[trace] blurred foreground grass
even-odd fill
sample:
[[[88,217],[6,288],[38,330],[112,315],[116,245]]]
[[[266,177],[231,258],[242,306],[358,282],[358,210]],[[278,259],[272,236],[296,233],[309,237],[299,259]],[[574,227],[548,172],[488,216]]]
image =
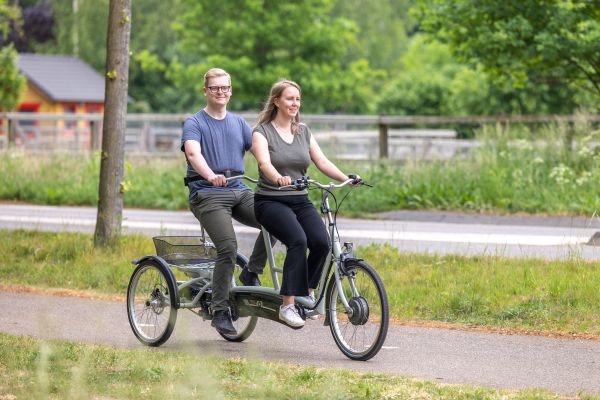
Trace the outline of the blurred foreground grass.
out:
[[[452,399],[545,400],[566,398],[541,390],[528,390],[514,391],[483,388],[473,386],[440,384],[436,382],[335,369],[298,366],[252,359],[224,358],[202,354],[197,347],[174,351],[158,351],[148,348],[128,350],[102,346],[43,340],[0,334],[0,399],[129,399],[286,399]],[[567,399],[591,400],[600,398],[582,394]]]

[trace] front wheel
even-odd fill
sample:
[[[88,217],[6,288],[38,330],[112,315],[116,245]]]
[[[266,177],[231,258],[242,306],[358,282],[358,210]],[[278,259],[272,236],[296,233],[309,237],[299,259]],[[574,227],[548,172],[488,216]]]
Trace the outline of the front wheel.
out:
[[[175,281],[165,266],[155,260],[149,259],[141,262],[134,271],[130,279],[127,294],[127,310],[129,322],[136,337],[143,343],[150,346],[159,346],[169,338],[174,328],[177,315],[177,290]]]
[[[387,333],[389,321],[389,308],[387,296],[383,282],[373,267],[361,260],[348,260],[345,264],[346,275],[342,275],[341,287],[350,308],[345,308],[341,300],[334,274],[330,279],[327,290],[327,316],[332,334],[339,349],[350,359],[365,361],[376,355],[384,343]]]

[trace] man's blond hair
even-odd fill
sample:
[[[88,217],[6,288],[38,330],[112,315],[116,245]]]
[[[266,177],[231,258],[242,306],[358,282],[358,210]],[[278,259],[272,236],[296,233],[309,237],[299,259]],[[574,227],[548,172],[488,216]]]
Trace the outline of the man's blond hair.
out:
[[[225,76],[229,79],[230,86],[231,84],[231,78],[229,74],[224,70],[220,68],[211,68],[205,73],[204,78],[204,87],[206,88],[211,77],[212,78],[213,78]]]

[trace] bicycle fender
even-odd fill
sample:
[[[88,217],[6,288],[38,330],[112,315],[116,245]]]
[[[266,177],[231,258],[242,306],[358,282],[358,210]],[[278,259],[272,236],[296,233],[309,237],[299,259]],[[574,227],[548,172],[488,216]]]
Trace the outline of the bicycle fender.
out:
[[[347,274],[347,268],[352,267],[352,266],[357,264],[360,262],[365,261],[361,258],[351,257],[347,257],[343,259],[343,265],[342,272],[345,274]]]
[[[175,296],[176,302],[176,308],[179,309],[180,305],[178,292],[176,284],[177,281],[171,268],[169,265],[162,257],[153,255],[147,255],[132,263],[139,265],[145,261],[153,261],[157,263],[164,269],[165,273],[169,275],[170,278],[168,284],[170,286],[169,288],[173,293],[178,294]]]
[[[363,261],[365,260],[361,258],[351,257],[346,257],[348,258],[344,258],[344,264],[349,263],[347,264],[357,263],[361,261]]]

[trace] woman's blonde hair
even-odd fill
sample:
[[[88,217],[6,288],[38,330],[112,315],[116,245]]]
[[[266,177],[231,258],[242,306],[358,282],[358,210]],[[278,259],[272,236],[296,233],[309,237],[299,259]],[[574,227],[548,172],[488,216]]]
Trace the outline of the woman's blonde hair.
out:
[[[258,117],[257,125],[270,122],[274,119],[277,113],[277,108],[273,102],[280,97],[285,89],[289,87],[295,87],[301,93],[301,87],[294,81],[283,79],[273,84],[272,88],[271,88],[269,97]],[[293,134],[297,134],[299,130],[298,126],[300,122],[299,111],[292,122],[291,130]]]

